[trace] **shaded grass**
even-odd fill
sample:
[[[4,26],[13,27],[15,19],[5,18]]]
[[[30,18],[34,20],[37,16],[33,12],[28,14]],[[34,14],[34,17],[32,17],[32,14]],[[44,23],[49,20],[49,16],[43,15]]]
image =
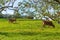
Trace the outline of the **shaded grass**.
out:
[[[5,32],[0,35],[2,35],[6,36],[2,38],[4,38],[4,40],[8,39],[6,40],[16,40],[14,39],[19,40],[60,40],[60,33],[55,32],[57,33],[45,32],[37,32],[39,33],[33,32],[24,32],[20,33],[22,32],[18,33],[5,33]]]

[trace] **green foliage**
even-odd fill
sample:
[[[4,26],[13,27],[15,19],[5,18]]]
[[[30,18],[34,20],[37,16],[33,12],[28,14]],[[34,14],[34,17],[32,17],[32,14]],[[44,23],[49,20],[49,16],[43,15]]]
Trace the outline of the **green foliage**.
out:
[[[4,0],[0,0],[0,4],[4,4]]]

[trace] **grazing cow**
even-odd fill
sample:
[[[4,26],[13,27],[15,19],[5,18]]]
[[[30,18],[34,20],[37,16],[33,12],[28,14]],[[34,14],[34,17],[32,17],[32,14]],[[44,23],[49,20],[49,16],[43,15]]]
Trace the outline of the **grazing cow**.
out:
[[[55,28],[55,25],[51,22],[53,21],[43,21],[43,26],[44,28],[46,24],[47,25],[54,27],[52,28]]]
[[[43,18],[43,27],[45,27],[45,25],[52,26],[54,29],[55,25],[52,23],[52,19],[50,18]]]
[[[16,18],[9,18],[9,22],[14,23],[16,22]]]

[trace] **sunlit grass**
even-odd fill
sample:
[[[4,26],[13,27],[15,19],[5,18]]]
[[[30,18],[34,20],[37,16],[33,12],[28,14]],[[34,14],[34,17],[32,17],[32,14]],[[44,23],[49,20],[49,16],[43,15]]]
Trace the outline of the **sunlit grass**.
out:
[[[15,24],[11,23],[6,19],[0,19],[0,39],[3,40],[60,40],[60,24],[59,24],[55,21],[53,21],[53,22],[55,26],[55,28],[54,28],[50,26],[48,27],[49,26],[44,27],[46,28],[42,27],[42,21],[41,20],[37,20],[25,19],[27,20],[23,19],[17,19],[16,23]]]

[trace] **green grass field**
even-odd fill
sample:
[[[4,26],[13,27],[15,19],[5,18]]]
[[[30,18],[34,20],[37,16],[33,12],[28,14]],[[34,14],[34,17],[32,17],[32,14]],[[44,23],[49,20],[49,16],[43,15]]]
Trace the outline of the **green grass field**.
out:
[[[60,40],[60,24],[59,24],[55,21],[53,21],[53,22],[56,27],[54,28],[52,28],[51,26],[47,27],[49,26],[44,27],[46,28],[42,27],[42,21],[40,20],[33,20],[29,19],[31,20],[25,19],[17,19],[17,22],[14,24],[7,21],[9,20],[5,19],[0,19],[0,40]]]

